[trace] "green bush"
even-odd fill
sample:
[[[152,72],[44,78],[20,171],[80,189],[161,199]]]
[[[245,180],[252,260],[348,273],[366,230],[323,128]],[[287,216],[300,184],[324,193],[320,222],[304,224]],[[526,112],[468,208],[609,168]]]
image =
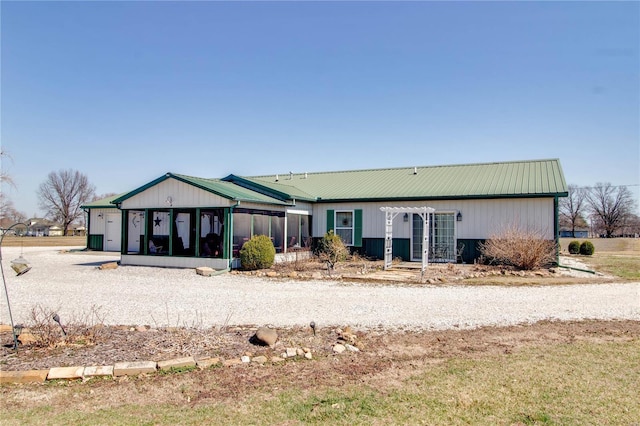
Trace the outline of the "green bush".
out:
[[[316,248],[315,253],[321,261],[326,262],[329,268],[333,269],[336,263],[340,261],[344,261],[347,259],[349,252],[342,239],[331,230],[320,239]]]
[[[275,248],[270,238],[264,235],[258,235],[253,237],[244,244],[239,253],[240,255],[241,265],[243,269],[250,270],[264,269],[269,268],[273,265],[275,257]]]
[[[568,246],[568,250],[570,254],[578,254],[580,251],[580,242],[576,240],[572,241],[571,241]]]
[[[580,249],[579,251],[581,255],[587,255],[589,256],[594,254],[595,248],[593,244],[589,241],[585,241],[580,245]]]

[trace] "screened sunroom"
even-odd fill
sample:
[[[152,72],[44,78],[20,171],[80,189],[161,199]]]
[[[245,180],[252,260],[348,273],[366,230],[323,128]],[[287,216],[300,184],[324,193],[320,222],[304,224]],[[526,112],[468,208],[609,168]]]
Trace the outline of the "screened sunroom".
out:
[[[287,211],[292,205],[265,195],[217,179],[201,179],[172,174],[168,174],[113,201],[122,213],[122,264],[179,267],[208,266],[218,269],[240,266],[236,260],[243,245],[255,235],[265,235],[270,238],[278,255],[294,249],[309,249],[311,244],[311,211]]]

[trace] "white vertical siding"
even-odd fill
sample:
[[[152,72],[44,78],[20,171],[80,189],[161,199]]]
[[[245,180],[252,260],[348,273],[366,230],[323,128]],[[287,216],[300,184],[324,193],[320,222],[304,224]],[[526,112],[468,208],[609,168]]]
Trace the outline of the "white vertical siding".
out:
[[[290,212],[298,214],[302,214],[303,212],[310,215],[313,214],[313,208],[314,208],[313,204],[306,202],[296,202],[295,206],[289,207],[287,208],[287,212]]]
[[[336,204],[318,204],[314,205],[313,237],[321,237],[326,232],[327,210],[343,210],[363,209],[363,238],[384,238],[384,227],[385,215],[379,208],[385,206],[394,207],[432,207],[438,212],[462,212],[462,222],[456,222],[456,237],[462,239],[484,239],[499,231],[505,226],[514,225],[529,229],[539,230],[547,238],[552,239],[554,235],[554,205],[553,198],[521,198],[516,199],[456,200],[451,200],[420,202],[413,201],[407,202],[344,203]],[[402,213],[394,219],[393,226],[394,238],[411,238],[411,220],[404,222]]]
[[[90,209],[90,220],[89,218],[90,225],[89,234],[96,235],[104,235],[106,231],[106,223],[108,214],[116,214],[120,215],[121,211],[117,209],[113,208],[100,208],[96,209]]]
[[[196,207],[225,207],[233,204],[232,201],[204,190],[177,180],[172,178],[169,178],[133,196],[122,203],[122,209],[164,208],[179,207],[183,208]],[[167,201],[169,197],[172,199],[170,205]]]

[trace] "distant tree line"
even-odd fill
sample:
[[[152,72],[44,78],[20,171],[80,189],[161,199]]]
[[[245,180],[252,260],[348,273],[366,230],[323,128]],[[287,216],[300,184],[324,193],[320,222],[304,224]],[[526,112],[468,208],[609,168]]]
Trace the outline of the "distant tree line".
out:
[[[560,199],[559,211],[560,215],[560,226],[570,231],[574,237],[577,230],[589,229],[592,235],[608,238],[626,236],[640,236],[640,217],[634,213],[635,203],[632,194],[627,185],[615,186],[610,183],[598,183],[592,187],[582,187],[572,184],[568,186],[568,197]]]

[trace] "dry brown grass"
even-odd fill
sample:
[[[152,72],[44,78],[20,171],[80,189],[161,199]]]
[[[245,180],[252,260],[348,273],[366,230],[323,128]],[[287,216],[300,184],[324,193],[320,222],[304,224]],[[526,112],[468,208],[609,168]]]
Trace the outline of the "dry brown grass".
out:
[[[561,238],[560,241],[562,251],[568,253],[568,244],[572,241],[577,240],[581,242],[587,240],[593,242],[595,249],[595,254],[600,253],[624,253],[633,256],[640,256],[640,238],[590,238],[586,239],[572,238]]]
[[[87,237],[83,236],[68,236],[64,237],[60,236],[36,237],[24,237],[12,236],[6,235],[2,242],[2,247],[42,247],[65,246],[79,246],[86,247]]]
[[[640,408],[636,403],[640,380],[640,321],[545,322],[524,326],[424,332],[357,332],[365,344],[363,352],[335,355],[327,348],[313,351],[316,355],[312,361],[298,360],[275,365],[250,364],[193,371],[183,374],[156,374],[115,379],[66,382],[0,387],[0,415],[6,424],[296,424],[633,424],[640,417]],[[331,344],[332,330],[320,329],[317,343],[323,348]],[[304,335],[286,337],[315,347],[307,331],[300,330]],[[231,333],[227,337],[237,339],[241,346],[246,344],[247,333]],[[238,347],[237,357],[246,349]]]

